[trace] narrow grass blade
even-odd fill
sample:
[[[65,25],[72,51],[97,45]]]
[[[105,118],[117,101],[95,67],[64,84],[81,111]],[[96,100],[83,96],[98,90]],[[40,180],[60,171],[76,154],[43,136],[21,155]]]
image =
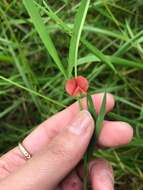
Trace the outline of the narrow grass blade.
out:
[[[87,152],[88,156],[88,160],[90,160],[92,156],[93,152],[95,148],[95,146],[97,142],[101,128],[102,123],[104,119],[106,112],[106,92],[105,92],[102,103],[99,115],[97,116],[95,109],[95,108],[91,95],[87,95],[87,99],[88,109],[92,116],[95,124],[95,130],[93,134],[93,136],[89,145],[88,148]]]
[[[93,118],[94,122],[95,123],[96,123],[97,117],[97,116],[94,104],[92,98],[92,96],[88,94],[87,96],[87,100],[88,110],[91,114]],[[91,159],[93,151],[95,147],[96,141],[96,127],[95,125],[95,129],[89,145],[87,151],[86,155],[87,153],[87,160],[89,161]]]
[[[14,61],[12,57],[7,55],[4,55],[0,53],[0,62],[4,62],[13,63],[13,61]]]
[[[28,12],[37,31],[41,39],[48,51],[51,56],[55,62],[60,71],[61,71],[66,78],[67,78],[67,75],[64,68],[58,55],[57,51],[51,38],[47,31],[45,26],[39,13],[38,9],[35,4],[33,0],[23,0],[24,5]]]
[[[84,156],[84,176],[83,189],[86,190],[88,189],[88,179],[87,181],[88,175],[88,161],[91,159],[93,151],[95,147],[96,141],[96,131],[95,129],[89,145],[87,149],[86,154]],[[89,94],[87,94],[87,104],[88,110],[91,114],[93,118],[94,122],[96,122],[97,117],[94,104],[92,98],[93,97]]]
[[[96,138],[98,139],[101,129],[102,124],[106,113],[106,91],[105,91],[102,103],[101,108],[99,114],[97,118],[96,125]]]
[[[13,104],[0,113],[0,119],[4,118],[3,117],[11,112],[17,108],[21,102],[19,101],[15,101]]]
[[[111,19],[117,26],[118,28],[121,24],[122,25],[116,18],[110,9],[108,5],[104,0],[103,3]]]
[[[16,82],[11,80],[11,79],[6,78],[2,76],[0,76],[0,79],[9,83],[12,85],[13,85],[28,92],[30,92],[30,93],[40,97],[44,99],[45,99],[45,100],[60,106],[63,108],[67,107],[61,103],[59,103],[59,102],[48,97],[43,95],[38,92],[35,91],[20,84]]]
[[[143,33],[143,31],[140,31],[139,33],[132,38],[130,39],[119,48],[114,54],[114,56],[120,56],[127,52],[136,42],[137,44],[137,42],[141,37],[142,39]]]
[[[92,116],[94,120],[95,122],[97,118],[96,110],[95,112],[95,108],[92,98],[92,96],[88,94],[87,97],[87,99],[88,109]]]
[[[81,41],[94,55],[95,53],[95,57],[96,56],[107,65],[116,73],[117,73],[117,71],[114,66],[108,58],[107,60],[107,58],[103,53],[90,43],[86,40],[82,38]]]
[[[143,69],[143,65],[140,63],[139,62],[126,59],[118,57],[113,55],[114,56],[110,55],[112,56],[106,56],[109,61],[110,59],[110,62],[114,65],[120,65],[126,67],[130,67],[139,69]],[[100,59],[96,56],[93,54],[90,54],[86,55],[86,56],[79,59],[78,60],[78,65],[83,65],[89,62],[91,63],[94,62],[101,62],[101,59]]]
[[[68,28],[67,24],[64,23],[63,20],[60,19],[57,15],[57,13],[52,10],[44,0],[43,1],[43,3],[45,7],[42,6],[37,3],[36,3],[39,8],[40,6],[40,9],[44,11],[51,19],[55,20],[56,24],[57,22],[58,24],[63,30],[64,31],[70,33],[71,33],[71,31],[69,27]]]
[[[143,49],[140,43],[143,43],[139,41],[141,40],[142,42],[142,36],[136,45],[136,49],[137,48],[141,58],[142,60],[143,54],[142,56],[143,52]],[[126,27],[128,31],[130,37],[133,38],[134,38],[134,33],[131,26],[130,25],[127,19],[126,22]]]
[[[73,28],[73,24],[68,23],[68,24],[64,22],[63,21],[57,14],[57,12],[54,12],[48,4],[43,0],[43,3],[45,7],[41,6],[39,3],[35,2],[36,5],[46,14],[58,24],[63,31],[71,35],[71,28]],[[126,41],[128,40],[127,36],[126,36],[123,34],[119,32],[114,30],[115,31],[107,30],[107,28],[101,28],[97,27],[93,26],[95,27],[89,25],[85,25],[84,27],[83,25],[83,30],[86,31],[93,33],[98,34],[105,36],[105,35],[111,37],[116,38],[121,40]],[[57,27],[56,25],[55,27]]]
[[[143,69],[143,65],[135,61],[129,60],[122,58],[119,57],[114,55],[112,56],[107,56],[105,55],[94,46],[90,45],[92,44],[88,42],[83,40],[82,42],[84,43],[89,50],[91,50],[94,55],[92,55],[92,54],[84,58],[79,59],[78,64],[83,64],[90,60],[92,62],[100,62],[102,61],[106,63],[106,65],[110,66],[111,69],[116,72],[115,70],[116,70],[114,65],[118,65],[130,67],[141,69]],[[71,35],[71,28],[60,19],[57,15],[44,1],[44,4],[47,9],[47,10],[43,7],[36,3],[39,8],[40,8],[52,18],[59,25],[60,25],[61,28],[70,35]],[[124,36],[113,36],[120,39],[126,40]],[[102,33],[102,31],[100,31],[100,29],[93,28],[96,30],[95,32],[99,32],[97,31],[99,30],[100,33]],[[86,29],[89,27],[85,26],[85,30]],[[95,54],[95,58],[94,56]]]
[[[31,70],[29,69],[30,68],[25,66],[24,68],[23,59],[24,60],[24,56],[23,56],[21,51],[22,50],[19,50],[19,54],[20,56],[22,55],[23,57],[23,58],[22,60],[21,58],[21,63],[18,57],[15,52],[11,46],[9,46],[9,51],[10,51],[14,61],[14,63],[18,70],[22,79],[23,79],[24,83],[27,88],[35,90],[34,89],[34,88],[32,84],[33,83],[28,80],[31,78],[26,75],[26,71],[29,71],[27,72],[29,75]],[[34,96],[35,95],[29,92],[35,105],[39,111],[40,113],[41,111],[40,106],[41,108],[39,100]],[[24,62],[25,64],[25,61]]]
[[[98,118],[95,110],[95,108],[91,95],[87,95],[87,99],[88,109],[91,114],[93,118],[95,123],[96,123],[94,132],[91,140],[86,153],[84,157],[84,190],[87,190],[88,189],[87,176],[87,172],[88,162],[92,157],[95,147],[96,143],[98,139],[99,134],[101,129],[101,125],[104,119],[106,110],[106,92],[105,92],[102,103],[100,112]]]
[[[75,18],[75,22],[72,35],[70,45],[69,53],[68,68],[68,76],[70,77],[72,74],[73,66],[75,69],[75,75],[77,75],[77,63],[78,49],[80,38],[83,27],[87,13],[89,7],[90,1],[91,0],[82,0],[80,4],[80,6],[78,10],[77,14]]]
[[[83,166],[84,179],[83,184],[83,190],[88,190],[88,153],[87,153],[84,155]]]
[[[80,35],[78,40],[81,40],[82,43],[97,57],[97,59],[101,60],[101,61],[107,65],[116,73],[117,73],[117,72],[114,66],[107,58],[104,54],[90,43],[87,41],[81,38],[82,39],[80,39]],[[42,7],[40,5],[40,8],[52,18],[61,28],[71,36],[71,28],[60,19],[56,13],[50,9],[48,5],[46,5],[47,10],[46,10]],[[70,47],[69,58],[69,64],[68,68],[69,72],[69,75],[71,75],[73,67],[74,67],[76,63],[76,67],[78,63],[77,59],[78,47],[77,45],[77,51],[76,48],[72,47]],[[76,43],[72,44],[74,45],[71,44],[71,46],[76,45]],[[80,26],[77,26],[77,29],[79,29],[78,27]],[[79,41],[78,42],[79,45]],[[72,53],[72,57],[71,55]],[[45,6],[45,3],[44,4]],[[75,29],[75,26],[74,27]],[[72,37],[73,39],[73,36]]]
[[[15,34],[12,29],[8,19],[7,18],[4,11],[0,8],[0,12],[4,15],[4,19],[6,24],[7,29],[8,28],[9,33],[8,37],[7,35],[8,34],[4,32],[4,36],[3,41],[6,42],[10,53],[12,57],[12,63],[16,66],[19,73],[20,73],[21,77],[22,78],[24,82],[27,87],[33,89],[33,80],[35,83],[35,78],[31,69],[30,68],[29,64],[25,63],[27,62],[26,56],[25,58],[24,53],[25,55],[24,51],[25,51],[23,47],[22,49],[21,47],[15,35]],[[40,113],[41,113],[40,104],[38,100],[33,94],[30,94],[35,105]],[[13,44],[9,39],[9,34],[11,37],[13,40]],[[23,51],[21,50],[23,49]]]
[[[136,120],[130,119],[124,116],[122,116],[118,114],[111,112],[107,114],[109,115],[108,116],[112,119],[126,122],[130,123],[132,126],[140,126],[138,127],[143,128],[143,126],[142,122],[140,122]]]
[[[131,67],[143,70],[143,64],[142,64],[138,62],[126,59],[118,57],[113,55],[114,56],[110,56],[110,58],[108,55],[108,57],[114,65],[119,65],[127,67]]]
[[[85,26],[84,26],[83,30],[93,33],[98,34],[105,36],[105,34],[108,38],[108,36],[113,38],[118,39],[125,41],[128,39],[124,34],[121,34],[121,32],[117,31],[116,30],[112,31],[106,28],[107,29],[100,27],[98,27],[87,25]]]
[[[101,60],[96,56],[92,54],[90,54],[86,56],[78,59],[78,65],[82,65],[88,63],[97,62],[101,62]]]

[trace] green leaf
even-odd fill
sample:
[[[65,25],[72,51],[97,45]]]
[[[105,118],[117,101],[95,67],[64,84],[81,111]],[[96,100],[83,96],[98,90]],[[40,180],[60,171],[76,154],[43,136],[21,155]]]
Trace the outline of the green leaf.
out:
[[[102,61],[104,62],[102,63],[104,63],[110,67],[115,73],[118,73],[116,69],[110,60],[111,59],[106,58],[108,57],[106,56],[98,49],[86,40],[82,38],[81,41],[90,51]]]
[[[65,104],[64,106],[63,104],[58,102],[58,101],[52,99],[47,96],[43,95],[38,92],[24,86],[10,79],[4,77],[0,75],[0,79],[6,82],[11,84],[12,85],[16,86],[16,87],[24,90],[36,96],[40,97],[45,100],[57,105],[62,106],[60,107],[65,108]]]
[[[105,55],[98,49],[86,40],[82,38],[79,40],[93,53],[96,58],[95,62],[96,61],[100,60],[98,61],[102,62],[101,61],[111,68],[116,74],[117,72],[117,71],[114,66],[113,63],[112,63],[110,58]],[[38,6],[39,7],[52,19],[61,27],[64,31],[65,32],[69,34],[70,37],[71,35],[71,27],[70,27],[66,24],[64,23],[62,19],[60,19],[58,15],[44,2],[46,1],[43,1],[44,4],[47,9],[47,10],[41,6],[37,3],[36,3]],[[75,64],[74,65],[72,61],[71,60],[68,67],[69,69],[67,70],[71,69],[71,73],[69,75],[72,73],[72,70]],[[109,32],[104,30],[103,34],[105,35],[106,34],[107,36],[107,33],[111,35],[112,36],[113,34]],[[98,28],[97,27],[96,32],[103,33],[100,31],[102,30]],[[76,60],[76,67],[79,63],[80,65],[79,61]],[[75,53],[75,47],[72,51]],[[119,40],[120,38],[122,39],[121,35],[120,37],[119,35]],[[69,52],[69,53],[71,57],[71,52]],[[82,59],[81,63],[83,61]],[[86,26],[85,27],[86,29]],[[95,30],[95,27],[94,28]],[[74,58],[74,55],[73,56]],[[70,67],[72,68],[69,68]]]
[[[127,67],[131,67],[143,70],[143,64],[136,61],[130,60],[123,58],[119,57],[112,55],[114,56],[108,56],[108,60],[109,58],[114,65],[119,65]]]
[[[95,109],[95,108],[91,95],[87,95],[87,99],[88,109],[92,116],[94,120],[95,125],[95,129],[91,140],[87,150],[88,160],[90,160],[92,156],[93,152],[95,148],[96,143],[97,143],[101,128],[102,124],[103,121],[106,113],[106,92],[105,92],[102,103],[99,115],[97,116]]]
[[[97,118],[96,125],[96,138],[98,139],[101,129],[102,123],[103,123],[106,112],[106,91],[105,91],[102,103],[101,108],[99,114]]]
[[[88,94],[87,96],[87,100],[88,110],[91,114],[93,118],[94,122],[95,123],[96,123],[97,117],[96,111],[95,108],[93,101],[92,96]],[[90,160],[92,156],[93,151],[95,147],[96,141],[97,140],[96,137],[96,126],[95,124],[95,129],[89,145],[87,151],[87,153],[88,157],[87,155],[88,160]]]
[[[119,48],[114,54],[114,56],[118,56],[118,57],[123,55],[124,54],[131,48],[132,48],[132,46],[138,42],[142,37],[143,35],[143,31],[140,31],[139,33],[130,39]]]
[[[42,7],[40,4],[36,3],[37,6],[44,12],[52,19],[57,23],[58,23],[59,26],[66,32],[71,33],[71,29],[67,26],[68,25],[64,23],[62,19],[61,19],[57,16],[57,12],[55,12],[51,9],[47,3],[48,2],[46,2],[43,0],[43,3],[45,7]]]
[[[93,118],[95,123],[96,123],[95,125],[95,129],[89,145],[86,153],[84,156],[84,190],[87,190],[88,186],[87,181],[88,162],[92,157],[95,147],[96,144],[98,139],[101,128],[102,123],[104,119],[106,111],[106,92],[105,92],[102,103],[99,115],[98,114],[98,118],[95,110],[94,102],[93,104],[92,96],[91,95],[87,95],[87,101],[88,109],[91,114]]]
[[[2,119],[2,118],[13,110],[14,110],[18,107],[21,102],[18,100],[16,100],[13,104],[4,110],[5,111],[0,112],[0,119]]]
[[[4,62],[13,63],[14,61],[12,56],[6,55],[0,53],[0,62]]]
[[[51,38],[47,31],[47,30],[43,22],[42,18],[39,13],[39,11],[35,4],[33,0],[23,0],[24,5],[28,12],[37,31],[41,39],[48,51],[51,56],[59,69],[63,74],[65,77],[66,79],[67,77],[67,75],[64,68],[58,55],[57,51]]]
[[[88,109],[92,116],[94,120],[95,122],[97,118],[96,110],[95,112],[95,108],[92,98],[92,96],[88,94],[87,97],[87,99]]]
[[[81,65],[86,64],[90,62],[90,63],[95,62],[101,62],[101,60],[96,56],[92,54],[89,54],[84,57],[78,59],[78,66]]]
[[[88,177],[88,162],[91,158],[93,153],[94,147],[95,149],[96,139],[96,134],[95,136],[96,131],[94,129],[94,132],[88,147],[86,152],[84,156],[84,181],[83,186],[84,190],[87,190],[88,188],[88,181],[87,183],[88,179],[87,181]],[[88,110],[91,114],[94,120],[94,122],[96,122],[97,116],[95,109],[94,102],[93,104],[92,96],[89,94],[87,94],[87,104]]]
[[[134,61],[123,58],[118,57],[113,55],[112,57],[112,55],[110,56],[105,55],[106,58],[114,65],[120,65],[126,67],[131,67],[139,69],[142,69],[143,71],[143,64],[140,63],[134,60]],[[96,62],[101,62],[101,59],[100,59],[96,56],[93,54],[90,54],[86,55],[86,56],[79,59],[78,60],[78,65],[82,65],[91,62],[89,63]]]
[[[90,1],[91,0],[82,0],[80,4],[80,6],[76,15],[75,20],[73,31],[71,39],[69,52],[68,69],[68,74],[69,78],[71,77],[73,69],[74,66],[75,70],[75,75],[77,75],[77,65],[78,49],[79,43],[83,27],[87,13],[89,7]]]

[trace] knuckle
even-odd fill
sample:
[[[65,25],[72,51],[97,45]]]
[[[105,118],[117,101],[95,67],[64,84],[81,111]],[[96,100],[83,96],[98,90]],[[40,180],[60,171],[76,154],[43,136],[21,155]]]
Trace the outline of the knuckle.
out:
[[[65,161],[69,161],[73,160],[75,153],[74,155],[75,149],[75,145],[72,143],[68,142],[64,142],[58,143],[60,142],[54,142],[53,147],[52,145],[50,149],[51,155],[52,153],[55,159],[60,159],[58,158],[65,160]]]
[[[24,158],[23,156],[22,158],[22,156],[17,148],[16,148],[14,149],[13,149],[9,152],[1,157],[0,162],[0,170],[3,171],[1,170],[5,171],[10,174],[10,173],[14,171],[20,166],[26,162]]]
[[[42,135],[46,137],[46,139],[50,140],[49,141],[53,139],[59,132],[59,128],[57,127],[51,127],[49,131],[49,127],[47,127],[48,123],[47,125],[47,121],[46,121],[44,122],[40,125],[39,126],[39,131],[41,131]]]
[[[10,174],[9,166],[8,165],[6,161],[0,160],[0,179],[5,177]]]

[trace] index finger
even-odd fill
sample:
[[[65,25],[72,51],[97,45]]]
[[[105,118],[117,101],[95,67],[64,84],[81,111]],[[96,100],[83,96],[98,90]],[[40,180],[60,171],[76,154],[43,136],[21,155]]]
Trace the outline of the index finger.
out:
[[[37,152],[40,149],[49,143],[51,139],[55,137],[64,127],[68,125],[77,114],[80,110],[78,102],[76,102],[62,111],[56,114],[48,119],[36,128],[23,142],[24,144],[32,154]],[[103,94],[97,94],[93,96],[93,100],[95,108],[97,113],[99,113],[102,102],[103,96]],[[107,94],[106,111],[107,112],[111,110],[113,108],[114,104],[114,99],[112,95],[111,94]],[[87,109],[87,103],[85,97],[82,101],[82,103],[83,109]]]
[[[78,103],[76,102],[62,111],[58,113],[51,117],[41,124],[30,134],[24,139],[23,144],[29,152],[33,155],[43,148],[48,145],[48,144],[64,127],[68,125],[78,112],[80,111]],[[0,168],[3,168],[1,172],[1,178],[6,176],[7,175],[11,172],[15,170],[20,166],[25,163],[24,157],[23,157],[19,151],[18,147],[16,147],[0,158]],[[102,103],[103,95],[104,94],[96,94],[92,96],[95,107],[97,113],[99,113],[100,108]],[[114,104],[114,99],[112,95],[107,93],[106,112],[107,112],[111,110],[113,108]],[[82,101],[82,105],[85,110],[87,107],[86,99],[84,98]]]

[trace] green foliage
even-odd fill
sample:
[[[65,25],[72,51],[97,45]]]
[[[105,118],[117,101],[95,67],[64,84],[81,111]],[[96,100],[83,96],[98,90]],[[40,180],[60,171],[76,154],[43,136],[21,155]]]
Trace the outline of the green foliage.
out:
[[[84,23],[88,9],[90,2],[90,0],[81,0],[81,2],[75,18],[75,22],[74,25],[71,39],[70,43],[69,56],[68,66],[69,78],[72,74],[72,69],[75,68],[75,76],[77,76],[77,66],[78,50],[79,46],[80,38]]]
[[[11,0],[12,1],[0,0],[0,18],[1,22],[0,29],[0,110],[0,151],[2,153],[14,146],[21,140],[36,126],[43,120],[72,103],[70,98],[64,92],[64,88],[65,78],[76,68],[78,73],[88,78],[90,82],[90,94],[104,92],[106,87],[106,91],[115,95],[116,103],[114,110],[107,115],[107,119],[129,122],[134,127],[134,139],[129,145],[121,148],[94,151],[92,156],[108,159],[113,165],[115,172],[116,190],[127,189],[139,190],[143,189],[142,183],[143,157],[142,151],[143,139],[143,87],[142,83],[143,77],[142,73],[143,65],[143,3],[139,0],[129,0],[131,1],[117,0],[91,1],[89,7],[87,16],[86,16],[88,4],[85,1],[84,7],[80,13],[86,17],[86,23],[83,25],[85,18],[79,19],[77,25],[77,16],[80,5],[80,1],[68,1],[62,0],[58,1],[46,0],[34,0],[24,0],[25,7],[21,1]],[[69,50],[71,38],[74,38],[72,54],[70,52],[72,63],[67,71],[69,60]]]
[[[33,23],[36,29],[42,40],[42,41],[45,45],[49,53],[57,65],[59,69],[64,75],[66,78],[66,73],[61,62],[56,49],[48,33],[40,15],[36,6],[33,0],[29,1],[30,0],[23,0],[23,2],[28,12],[31,17]]]
[[[88,188],[88,162],[93,159],[93,154],[95,150],[95,148],[98,144],[98,140],[102,126],[105,116],[106,112],[106,91],[105,91],[102,102],[99,114],[98,113],[98,117],[97,115],[94,104],[92,98],[92,96],[88,94],[87,97],[87,103],[88,109],[92,116],[95,124],[95,129],[92,137],[84,157],[84,190],[87,190]]]
[[[106,92],[105,92],[103,97],[103,101],[102,102],[100,111],[98,117],[97,116],[95,127],[96,125],[96,137],[98,140],[100,133],[100,132],[102,128],[102,124],[104,120],[106,112]]]

